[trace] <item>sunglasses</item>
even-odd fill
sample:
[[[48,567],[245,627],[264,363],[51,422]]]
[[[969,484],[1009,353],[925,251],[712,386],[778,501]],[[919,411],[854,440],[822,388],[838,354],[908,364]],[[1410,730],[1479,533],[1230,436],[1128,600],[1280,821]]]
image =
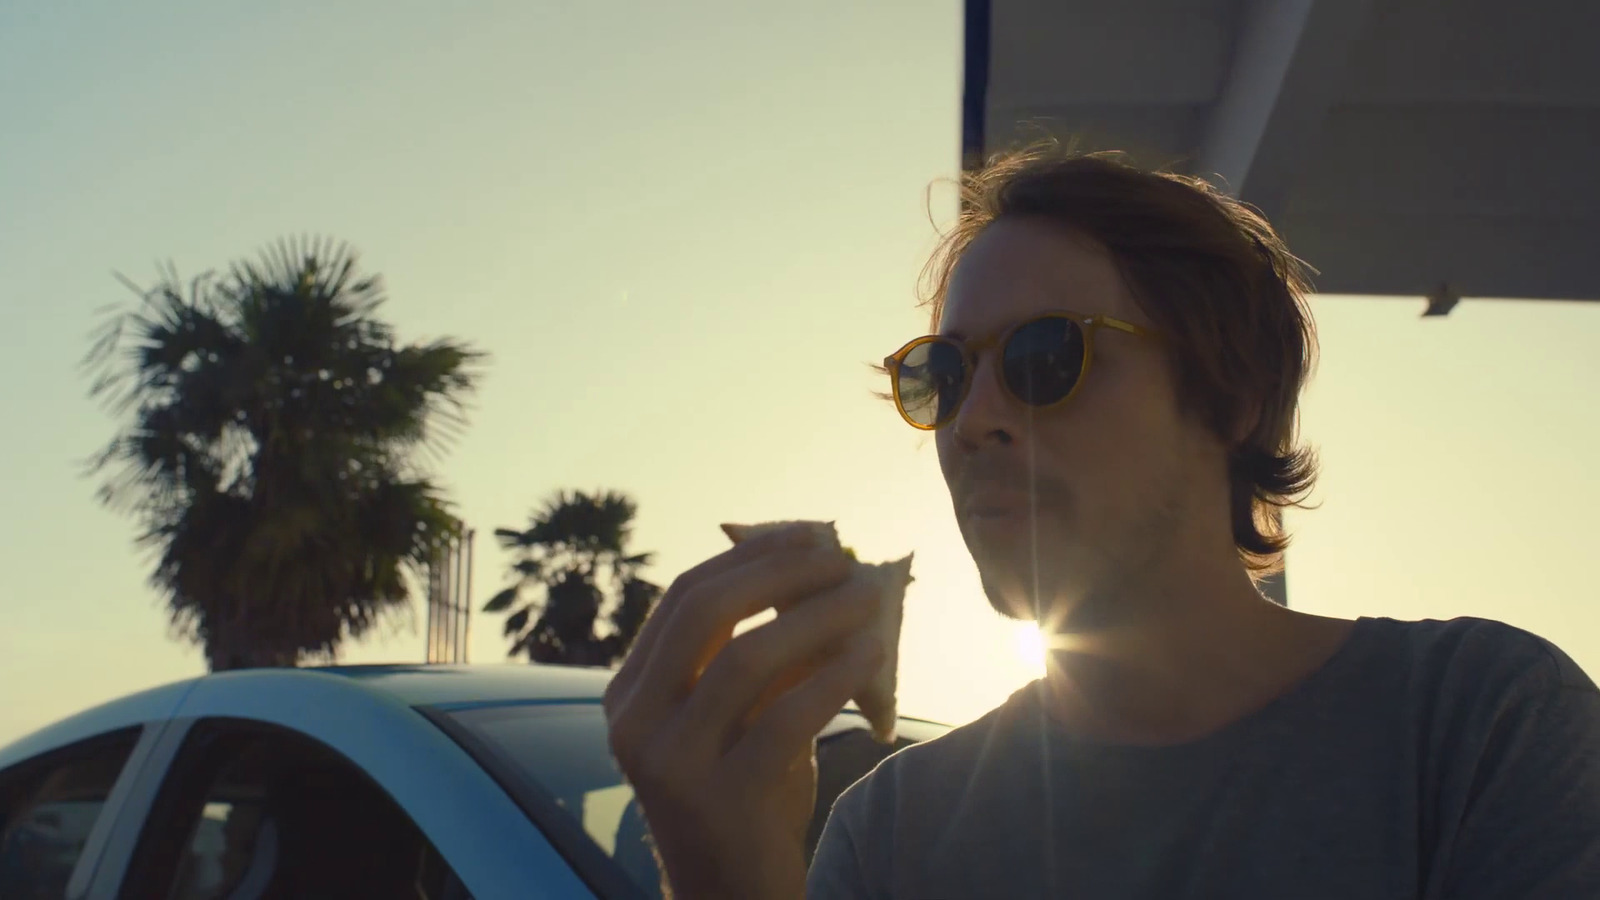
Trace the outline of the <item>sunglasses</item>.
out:
[[[1003,387],[1015,400],[1040,410],[1064,404],[1076,394],[1092,364],[1095,336],[1100,329],[1109,328],[1142,338],[1156,338],[1157,332],[1108,316],[1058,312],[1017,323],[996,338],[968,342],[940,335],[927,335],[913,340],[885,360],[897,409],[908,424],[920,430],[936,430],[954,419],[971,387],[979,351],[999,346],[999,369]]]

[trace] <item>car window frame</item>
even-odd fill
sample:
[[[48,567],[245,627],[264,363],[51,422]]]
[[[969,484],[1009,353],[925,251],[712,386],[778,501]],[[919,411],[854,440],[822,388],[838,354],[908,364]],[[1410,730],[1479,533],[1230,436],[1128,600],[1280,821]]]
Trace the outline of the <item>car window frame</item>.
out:
[[[78,900],[87,896],[91,883],[104,862],[106,848],[139,778],[148,764],[159,741],[163,723],[134,723],[116,727],[49,748],[5,767],[0,773],[0,780],[26,776],[26,770],[52,771],[78,758],[89,757],[131,737],[132,742],[70,872],[64,895],[67,900]]]
[[[316,752],[323,752],[355,772],[394,805],[448,868],[448,861],[419,824],[363,766],[339,750],[295,728],[252,719],[223,716],[211,716],[188,721],[182,738],[156,787],[133,836],[132,851],[113,895],[117,900],[162,900],[172,888],[172,877],[178,873],[161,867],[150,873],[140,867],[177,860],[139,860],[137,866],[132,856],[151,849],[152,840],[160,839],[164,844],[177,835],[178,847],[161,846],[162,855],[175,851],[180,855],[193,833],[189,816],[195,800],[202,800],[220,775],[235,760],[238,749],[257,737],[307,744]],[[144,884],[129,884],[130,876],[144,876]],[[166,884],[158,885],[148,879],[152,875],[161,875]],[[152,829],[174,828],[181,830],[157,835]],[[457,886],[466,887],[456,874]]]
[[[153,801],[193,723],[190,719],[177,718],[164,721],[154,733],[140,770],[130,781],[117,812],[117,819],[109,825],[98,862],[82,895],[82,900],[114,900],[131,862],[133,849]],[[80,900],[69,892],[69,900]]]
[[[215,716],[251,720],[284,727],[326,744],[358,766],[391,796],[440,852],[475,900],[523,898],[535,884],[557,896],[585,896],[588,887],[516,804],[468,753],[409,705],[337,673],[285,668],[215,674],[197,683],[173,712],[161,749],[166,753],[160,773],[141,786],[145,796],[113,837],[123,864],[97,878],[86,900],[114,900],[156,790],[188,732],[196,723]],[[447,771],[443,790],[415,777],[416,771]]]

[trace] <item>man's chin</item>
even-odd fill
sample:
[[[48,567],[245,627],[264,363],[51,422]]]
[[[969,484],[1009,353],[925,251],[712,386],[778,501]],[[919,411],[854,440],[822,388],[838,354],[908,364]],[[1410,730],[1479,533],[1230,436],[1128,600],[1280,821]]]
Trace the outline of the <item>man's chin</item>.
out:
[[[1037,621],[1037,603],[1055,606],[1061,594],[1075,593],[1075,573],[1086,571],[1085,564],[1093,556],[1074,542],[1057,519],[1041,516],[1031,520],[1002,517],[967,517],[960,522],[963,538],[979,572],[982,585],[991,606],[1004,617],[1021,621]]]
[[[992,608],[1005,618],[1048,624],[1045,619],[1058,620],[1070,614],[1070,608],[1084,587],[1071,575],[1075,569],[1081,573],[1083,567],[1074,565],[1071,550],[1057,545],[1049,555],[1035,555],[1030,547],[1026,552],[1017,552],[1017,548],[1009,547],[1003,552],[994,552],[1001,549],[969,545],[979,572],[981,585]]]
[[[986,597],[992,608],[1003,617],[1018,621],[1037,621],[1031,596],[1010,580],[1003,582],[982,576],[981,583]]]
[[[980,579],[987,601],[998,614],[1010,620],[1035,623],[1045,632],[1051,634],[1088,633],[1104,629],[1120,621],[1119,610],[1108,598],[1095,598],[1048,580],[1040,578],[1037,593],[1030,583],[1026,585],[1013,577],[991,577],[984,575]]]

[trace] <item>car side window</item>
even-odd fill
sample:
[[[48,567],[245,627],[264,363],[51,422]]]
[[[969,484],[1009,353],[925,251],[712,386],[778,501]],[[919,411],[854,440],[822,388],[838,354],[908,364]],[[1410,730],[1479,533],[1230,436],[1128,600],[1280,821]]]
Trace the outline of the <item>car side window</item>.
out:
[[[19,764],[0,774],[0,897],[9,900],[58,900],[63,897],[75,866],[113,788],[137,742],[140,730],[136,728],[104,735]]]
[[[312,738],[285,729],[229,720],[209,720],[196,724],[155,801],[120,896],[126,900],[310,900],[357,897],[471,900],[435,847],[392,798],[351,761]]]

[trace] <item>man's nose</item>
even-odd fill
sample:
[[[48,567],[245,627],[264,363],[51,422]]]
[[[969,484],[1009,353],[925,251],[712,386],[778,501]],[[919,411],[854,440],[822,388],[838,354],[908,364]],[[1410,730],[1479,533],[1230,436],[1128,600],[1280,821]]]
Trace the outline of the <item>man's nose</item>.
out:
[[[998,365],[991,359],[980,359],[972,376],[973,381],[952,423],[956,438],[962,443],[973,448],[991,443],[1010,444],[1017,436],[1017,402],[1004,390]]]

